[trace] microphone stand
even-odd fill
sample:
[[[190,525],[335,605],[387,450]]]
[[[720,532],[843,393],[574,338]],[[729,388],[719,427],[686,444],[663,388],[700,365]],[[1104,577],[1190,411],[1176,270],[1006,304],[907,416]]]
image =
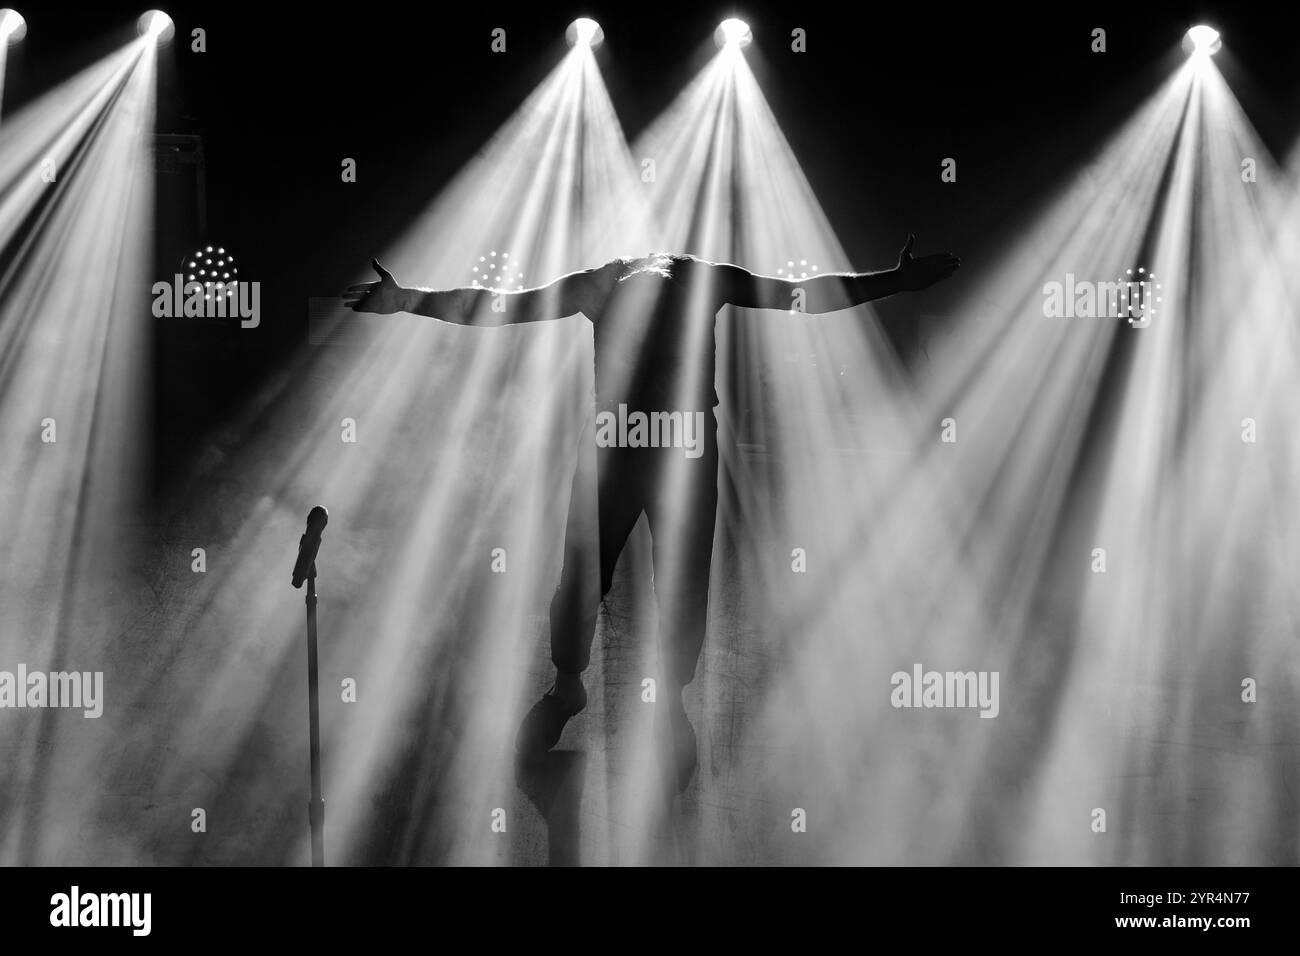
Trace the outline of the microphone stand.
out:
[[[308,513],[306,529],[299,542],[298,556],[294,566],[291,582],[295,589],[307,584],[306,594],[309,712],[310,778],[311,793],[308,805],[313,867],[324,867],[324,804],[321,785],[318,675],[316,567],[315,561],[321,542],[321,536],[328,523],[328,513],[324,507],[317,505]]]
[[[313,561],[307,578],[306,603],[308,664],[310,772],[311,797],[308,806],[311,836],[312,867],[324,867],[324,803],[322,793],[320,761],[318,668],[317,645],[317,595],[315,586],[316,569]]]

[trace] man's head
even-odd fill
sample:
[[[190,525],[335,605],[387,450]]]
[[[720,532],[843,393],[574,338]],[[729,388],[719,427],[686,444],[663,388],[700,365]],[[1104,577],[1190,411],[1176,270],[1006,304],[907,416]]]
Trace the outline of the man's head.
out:
[[[666,253],[652,253],[642,257],[620,257],[617,261],[620,267],[617,280],[622,281],[640,274],[652,274],[665,278],[671,278],[674,257]]]

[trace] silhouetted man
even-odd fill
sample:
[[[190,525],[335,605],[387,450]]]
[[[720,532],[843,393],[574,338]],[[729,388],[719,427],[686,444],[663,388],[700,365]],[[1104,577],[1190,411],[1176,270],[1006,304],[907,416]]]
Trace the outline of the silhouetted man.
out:
[[[617,259],[595,269],[568,274],[543,287],[512,292],[477,287],[442,290],[404,289],[375,261],[379,281],[349,287],[344,299],[357,311],[386,314],[404,311],[463,325],[499,325],[558,319],[580,313],[592,322],[595,352],[597,487],[593,504],[576,467],[561,577],[550,611],[551,652],[556,671],[554,685],[529,712],[518,731],[517,748],[523,754],[543,753],[555,746],[567,721],[587,705],[581,675],[588,665],[600,602],[610,588],[617,558],[643,510],[653,539],[654,588],[660,612],[661,712],[667,719],[680,786],[684,786],[696,766],[696,740],[682,703],[682,689],[693,679],[707,624],[709,577],[717,500],[718,454],[715,417],[715,316],[724,305],[820,314],[841,310],[900,292],[921,290],[953,274],[960,261],[948,254],[912,258],[914,237],[909,237],[894,269],[876,273],[823,274],[798,280],[758,275],[736,265],[714,263],[683,255],[653,255],[640,259]]]

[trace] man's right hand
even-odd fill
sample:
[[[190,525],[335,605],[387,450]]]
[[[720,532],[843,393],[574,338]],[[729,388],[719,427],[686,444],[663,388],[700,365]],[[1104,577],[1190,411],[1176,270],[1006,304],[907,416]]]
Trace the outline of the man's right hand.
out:
[[[404,310],[405,290],[396,281],[393,276],[378,263],[377,259],[372,259],[372,266],[379,276],[379,281],[348,286],[343,297],[345,305],[355,311],[378,314],[390,314]]]

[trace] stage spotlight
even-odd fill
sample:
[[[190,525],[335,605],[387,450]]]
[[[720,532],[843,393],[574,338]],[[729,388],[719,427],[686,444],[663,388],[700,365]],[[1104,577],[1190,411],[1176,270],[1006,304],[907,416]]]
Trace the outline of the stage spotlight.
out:
[[[748,46],[752,41],[752,31],[745,21],[735,18],[728,18],[720,23],[714,34],[715,43],[720,48],[730,47],[741,48]]]
[[[27,28],[25,20],[17,11],[10,8],[0,9],[0,41],[6,41],[10,44],[14,44],[22,40],[26,36]]]
[[[570,47],[578,45],[584,45],[594,49],[602,43],[604,38],[603,30],[597,22],[589,18],[578,18],[569,25],[566,31],[566,39]]]
[[[233,297],[239,281],[238,272],[233,255],[222,246],[204,245],[182,259],[181,268],[186,283],[197,282],[204,284],[205,299],[210,298],[211,294],[223,294]]]
[[[1222,45],[1220,33],[1212,27],[1205,25],[1198,25],[1188,29],[1184,42],[1184,47],[1189,53],[1203,55],[1212,55],[1218,51]]]
[[[171,17],[161,10],[150,10],[141,15],[137,22],[137,33],[143,37],[152,37],[160,44],[165,44],[171,40],[175,32],[174,23]]]

